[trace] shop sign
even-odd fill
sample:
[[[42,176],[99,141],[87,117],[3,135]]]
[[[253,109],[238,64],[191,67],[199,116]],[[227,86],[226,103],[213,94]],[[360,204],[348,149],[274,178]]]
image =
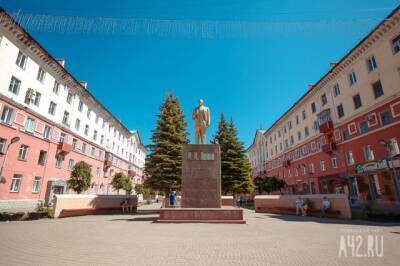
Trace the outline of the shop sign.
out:
[[[386,169],[388,168],[388,165],[387,160],[377,160],[379,161],[374,161],[363,164],[359,164],[355,166],[356,170],[357,173],[360,174],[362,173],[374,171]]]

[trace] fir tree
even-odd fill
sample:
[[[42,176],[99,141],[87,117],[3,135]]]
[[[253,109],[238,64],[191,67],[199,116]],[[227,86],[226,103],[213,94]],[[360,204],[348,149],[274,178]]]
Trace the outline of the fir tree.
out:
[[[232,120],[228,123],[222,113],[221,115],[217,132],[213,139],[212,143],[216,144],[216,143],[220,144],[221,152],[221,170],[222,174],[221,183],[222,194],[245,192],[244,193],[252,192],[253,184],[250,175],[250,166],[245,153],[244,143],[240,142],[237,136],[237,131]]]
[[[182,145],[188,143],[188,134],[186,130],[187,125],[184,119],[183,111],[181,110],[179,100],[174,98],[172,94],[168,94],[164,102],[160,108],[160,112],[156,126],[156,129],[152,131],[152,143],[149,147],[150,153],[146,159],[145,168],[146,179],[145,182],[148,187],[153,190],[167,192],[171,189],[179,189],[181,184],[181,171],[182,157],[181,153]]]

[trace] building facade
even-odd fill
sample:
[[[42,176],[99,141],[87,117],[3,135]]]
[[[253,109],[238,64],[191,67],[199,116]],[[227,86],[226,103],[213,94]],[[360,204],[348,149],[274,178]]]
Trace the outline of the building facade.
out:
[[[264,135],[265,131],[263,130],[257,130],[255,136],[251,145],[247,150],[248,157],[251,167],[251,175],[253,179],[258,176],[264,174],[265,174],[266,166],[266,159],[267,159],[266,155],[267,147],[266,143],[266,139]]]
[[[66,183],[75,164],[80,161],[84,161],[91,165],[92,173],[92,185],[87,193],[106,194],[117,193],[110,185],[112,177],[116,172],[122,172],[129,176],[134,183],[141,183],[143,179],[143,172],[146,150],[140,139],[138,132],[129,130],[100,103],[88,90],[86,82],[77,81],[66,69],[64,60],[56,60],[34,39],[3,10],[0,10],[0,162],[1,169],[0,196],[0,207],[7,208],[34,205],[41,199],[49,205],[55,193],[71,193]]]
[[[400,10],[396,9],[369,34],[337,63],[332,63],[329,71],[315,85],[309,85],[308,91],[264,133],[266,153],[265,175],[283,178],[286,184],[286,193],[298,194],[317,193],[348,193],[352,204],[356,205],[367,200],[378,200],[382,202],[394,202],[399,200],[399,172],[400,162],[398,158],[400,137]],[[255,164],[255,168],[261,167]]]

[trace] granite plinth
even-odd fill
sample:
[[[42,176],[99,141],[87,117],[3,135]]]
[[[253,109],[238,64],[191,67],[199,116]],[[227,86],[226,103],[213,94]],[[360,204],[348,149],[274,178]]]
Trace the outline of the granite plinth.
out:
[[[219,145],[205,144],[185,144],[182,149],[182,185],[181,189],[182,195],[182,199],[181,206],[184,208],[221,208],[221,170],[220,149]]]
[[[226,206],[221,207],[223,208],[160,208],[160,217],[157,222],[162,223],[223,223],[244,224],[246,223],[243,217],[243,209],[232,207]]]

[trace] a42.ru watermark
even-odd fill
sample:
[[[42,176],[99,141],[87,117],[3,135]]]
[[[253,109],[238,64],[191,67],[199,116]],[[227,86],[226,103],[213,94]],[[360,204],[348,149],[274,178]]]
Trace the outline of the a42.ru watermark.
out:
[[[383,257],[384,253],[384,246],[383,229],[342,229],[340,235],[339,242],[338,257]]]

